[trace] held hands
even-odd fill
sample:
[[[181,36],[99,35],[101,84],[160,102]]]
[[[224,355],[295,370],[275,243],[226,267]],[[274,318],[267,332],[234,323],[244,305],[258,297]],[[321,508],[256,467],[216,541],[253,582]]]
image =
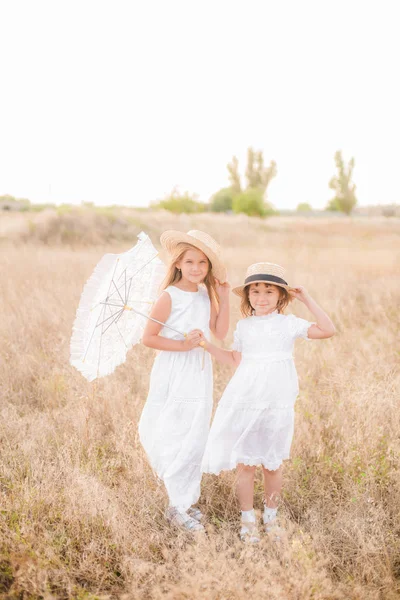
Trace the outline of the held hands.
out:
[[[296,287],[292,287],[289,289],[289,293],[292,297],[297,299],[302,302],[305,303],[310,299],[310,296],[304,286],[298,286]]]
[[[196,329],[188,333],[184,341],[183,342],[183,349],[186,351],[192,350],[192,349],[197,347],[200,346],[200,343],[204,337],[202,330]]]

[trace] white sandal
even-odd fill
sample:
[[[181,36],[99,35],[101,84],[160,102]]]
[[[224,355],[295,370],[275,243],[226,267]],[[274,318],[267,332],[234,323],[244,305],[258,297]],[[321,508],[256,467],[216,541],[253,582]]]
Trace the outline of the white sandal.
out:
[[[187,510],[187,514],[191,517],[200,522],[204,519],[204,516],[200,509],[193,507],[192,507]]]
[[[283,529],[279,527],[277,517],[277,507],[273,508],[268,506],[265,499],[264,501],[263,524],[264,532],[268,534],[274,542],[281,542],[281,537],[284,533]]]
[[[169,507],[166,512],[165,515],[170,524],[180,529],[193,532],[201,532],[205,530],[202,524],[198,521],[190,516],[184,511],[180,510],[175,507]]]
[[[284,533],[284,530],[280,527],[279,526],[276,518],[268,522],[264,522],[264,531],[276,542],[280,542]]]
[[[259,533],[258,528],[256,522],[246,521],[241,520],[240,540],[246,543],[259,543],[260,541]]]

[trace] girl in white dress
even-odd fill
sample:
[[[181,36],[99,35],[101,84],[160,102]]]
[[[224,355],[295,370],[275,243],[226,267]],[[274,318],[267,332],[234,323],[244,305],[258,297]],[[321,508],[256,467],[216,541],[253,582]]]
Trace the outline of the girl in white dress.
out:
[[[202,464],[202,472],[218,474],[223,470],[231,470],[238,467],[236,489],[242,515],[241,538],[245,541],[255,542],[259,541],[253,504],[255,468],[260,464],[263,469],[265,494],[263,520],[266,531],[276,530],[277,503],[282,486],[282,460],[289,458],[294,422],[294,405],[298,392],[298,380],[292,354],[295,339],[326,339],[334,335],[335,329],[330,319],[303,287],[288,288],[283,267],[269,263],[256,263],[248,268],[244,285],[237,287],[232,291],[242,298],[241,310],[245,318],[237,323],[232,351],[223,350],[211,344],[204,335],[205,348],[220,362],[238,367],[219,403],[209,436]],[[293,315],[286,315],[282,312],[294,297],[304,303],[317,320],[314,324]]]
[[[173,329],[148,320],[142,339],[144,345],[159,350],[151,373],[149,394],[139,422],[139,436],[150,463],[159,478],[164,482],[169,499],[169,507],[166,514],[167,519],[176,526],[197,531],[204,529],[200,522],[202,516],[199,510],[189,508],[197,502],[200,494],[201,471],[200,466],[209,431],[213,400],[213,379],[211,358],[200,345],[202,330],[209,338],[210,330],[221,341],[226,335],[229,325],[229,285],[226,281],[226,270],[221,261],[219,246],[211,236],[200,231],[190,231],[186,234],[178,231],[167,231],[161,237],[161,245],[170,253],[170,265],[163,285],[165,289],[156,302],[150,316]]]

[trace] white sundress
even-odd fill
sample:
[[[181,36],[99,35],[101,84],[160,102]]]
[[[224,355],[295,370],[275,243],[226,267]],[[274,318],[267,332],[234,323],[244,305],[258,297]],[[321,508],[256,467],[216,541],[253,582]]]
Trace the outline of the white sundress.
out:
[[[160,351],[155,359],[151,374],[149,394],[139,422],[139,436],[152,467],[160,479],[164,482],[169,498],[170,505],[186,511],[200,497],[201,462],[209,430],[213,404],[213,378],[211,356],[200,347],[185,352],[177,351]],[[171,296],[171,312],[166,324],[185,334],[194,329],[201,329],[209,339],[210,302],[207,290],[202,284],[197,292],[186,292],[174,286],[169,286],[165,291]],[[182,336],[169,329],[164,327],[159,334],[166,338],[183,340]]]
[[[202,472],[218,474],[223,470],[232,470],[240,463],[247,465],[262,465],[269,470],[275,470],[279,468],[283,460],[289,458],[294,422],[294,404],[299,391],[297,374],[292,354],[295,339],[301,337],[308,340],[307,333],[312,323],[292,315],[279,314],[275,312],[262,317],[252,316],[239,321],[234,336],[233,349],[242,353],[241,362],[225,390],[218,406],[211,428],[202,463]]]

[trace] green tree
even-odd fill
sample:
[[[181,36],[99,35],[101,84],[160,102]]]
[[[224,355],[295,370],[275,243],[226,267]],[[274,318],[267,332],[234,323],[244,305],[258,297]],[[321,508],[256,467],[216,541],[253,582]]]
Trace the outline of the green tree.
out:
[[[269,166],[264,166],[264,159],[262,151],[255,151],[250,147],[247,154],[247,166],[246,171],[247,189],[261,189],[265,195],[270,181],[277,175],[277,166],[274,160],[270,162]]]
[[[221,189],[213,195],[210,201],[210,207],[211,211],[216,212],[226,212],[232,210],[233,203],[233,199],[235,195],[231,187],[226,188]]]
[[[169,196],[168,196],[155,205],[155,208],[162,208],[171,212],[179,214],[180,213],[193,213],[204,212],[207,206],[203,203],[198,201],[196,196],[186,192],[181,193],[176,189],[174,189]]]
[[[349,215],[357,202],[356,196],[355,194],[356,186],[352,181],[352,177],[355,164],[354,158],[351,158],[347,165],[343,159],[341,151],[337,151],[335,154],[335,162],[337,170],[337,174],[329,181],[329,187],[335,192],[335,196],[330,201],[327,207],[328,210],[339,210]]]
[[[227,166],[229,176],[230,186],[222,189],[215,193],[210,200],[210,207],[212,211],[219,212],[232,210],[237,213],[245,213],[251,215],[257,215],[264,216],[277,213],[272,206],[266,202],[267,190],[270,182],[277,173],[277,167],[275,162],[271,161],[269,165],[265,167],[264,159],[262,151],[255,151],[250,146],[247,153],[247,165],[245,174],[247,187],[243,188],[239,171],[239,162],[236,156],[233,156],[231,161]]]
[[[299,212],[308,212],[313,210],[311,205],[308,203],[302,202],[304,203],[299,203],[296,210]]]
[[[341,212],[341,208],[339,207],[338,200],[336,197],[333,197],[329,202],[326,208],[326,210],[330,211],[331,212]]]
[[[231,162],[227,164],[228,173],[229,171],[230,188],[233,192],[233,194],[237,194],[242,191],[241,182],[239,171],[239,164],[238,160],[236,156],[234,156]]]
[[[244,213],[250,216],[267,216],[275,213],[271,205],[265,203],[264,195],[261,189],[249,188],[248,189],[234,196],[233,201],[233,211],[236,213]]]

